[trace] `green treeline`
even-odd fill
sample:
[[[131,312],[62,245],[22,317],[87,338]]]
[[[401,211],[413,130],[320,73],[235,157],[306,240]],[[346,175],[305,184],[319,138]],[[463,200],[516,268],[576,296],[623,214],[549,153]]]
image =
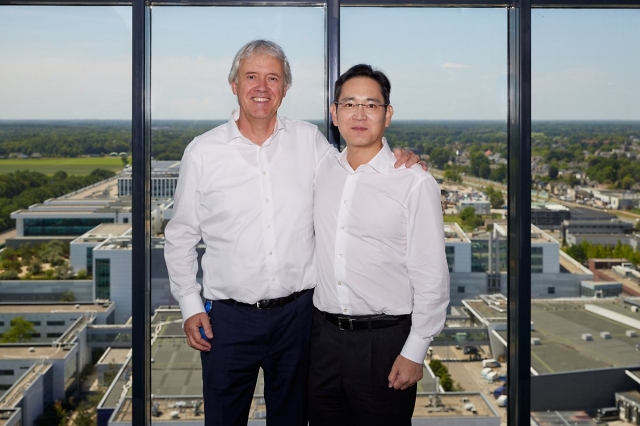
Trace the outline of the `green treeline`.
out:
[[[640,137],[640,122],[612,122],[583,121],[577,122],[532,122],[532,156],[541,158],[549,167],[549,175],[541,177],[548,180],[569,179],[569,185],[578,183],[572,173],[562,175],[557,172],[565,170],[582,171],[591,179],[620,188],[627,188],[640,181],[640,162],[612,152],[627,147]],[[447,177],[455,181],[464,174],[506,183],[508,167],[504,164],[495,164],[486,157],[490,152],[507,159],[507,121],[409,121],[395,120],[385,133],[390,145],[412,148],[418,155],[428,155],[434,168],[448,171]],[[0,158],[15,153],[30,155],[37,153],[44,157],[72,157],[86,155],[104,155],[114,152],[131,152],[131,123],[127,121],[85,121],[0,121]],[[195,137],[225,122],[218,120],[153,120],[151,135],[151,156],[157,160],[180,160],[185,147]],[[462,166],[458,160],[464,155],[465,159]],[[607,159],[601,153],[612,153]],[[323,130],[322,122],[315,122],[319,127]]]
[[[591,258],[624,258],[635,264],[640,264],[640,250],[635,250],[629,245],[623,244],[619,241],[615,246],[607,245],[598,245],[585,240],[578,244],[563,247],[563,251],[582,264],[586,264],[587,260]]]
[[[108,178],[114,176],[113,172],[102,169],[96,169],[86,176],[68,175],[65,171],[60,171],[51,176],[31,171],[21,171],[5,174],[0,174],[0,232],[15,227],[15,221],[10,218],[10,213],[17,210],[26,208],[33,204],[42,202],[50,198],[55,198]]]
[[[75,157],[85,155],[106,155],[112,152],[129,152],[131,148],[131,123],[127,121],[101,121],[84,120],[80,121],[0,121],[0,157],[7,157],[13,153],[20,153],[30,156],[35,153],[39,153],[43,157]]]

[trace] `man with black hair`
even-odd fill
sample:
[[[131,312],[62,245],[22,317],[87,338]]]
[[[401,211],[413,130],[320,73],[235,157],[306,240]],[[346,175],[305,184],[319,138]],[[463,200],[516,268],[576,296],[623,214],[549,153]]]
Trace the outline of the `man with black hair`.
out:
[[[328,155],[319,163],[314,182],[314,218],[318,280],[313,300],[315,308],[313,321],[309,386],[310,426],[371,425],[410,425],[416,397],[416,383],[422,378],[424,361],[430,342],[443,329],[449,298],[449,276],[444,247],[444,231],[440,200],[440,190],[433,176],[419,167],[393,168],[393,155],[383,134],[394,113],[389,99],[391,86],[387,76],[368,65],[356,65],[341,76],[335,86],[335,104],[331,106],[331,116],[347,145],[343,153]]]

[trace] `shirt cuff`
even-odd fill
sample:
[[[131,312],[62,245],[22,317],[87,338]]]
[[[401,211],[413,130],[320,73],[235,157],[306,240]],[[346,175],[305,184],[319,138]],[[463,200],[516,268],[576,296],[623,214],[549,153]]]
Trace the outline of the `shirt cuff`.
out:
[[[420,337],[412,331],[411,331],[402,349],[401,354],[404,358],[419,364],[423,364],[425,359],[428,348],[432,339],[424,339]]]
[[[184,327],[184,321],[194,315],[205,312],[204,308],[200,294],[196,293],[192,293],[183,297],[178,301],[183,318],[182,325]]]

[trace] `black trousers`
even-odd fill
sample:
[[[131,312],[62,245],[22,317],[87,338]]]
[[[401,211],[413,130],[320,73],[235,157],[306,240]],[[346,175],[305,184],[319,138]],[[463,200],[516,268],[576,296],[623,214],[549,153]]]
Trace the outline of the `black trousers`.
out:
[[[324,319],[316,308],[313,319],[309,381],[309,402],[310,426],[376,426],[410,426],[416,398],[416,385],[402,391],[388,387],[388,377],[395,359],[400,353],[410,331],[411,323],[410,317],[391,327],[371,330],[353,331],[344,331]]]
[[[280,308],[261,310],[213,301],[210,316],[213,335],[211,352],[201,352],[205,421],[205,426],[227,426],[246,425],[260,367],[264,370],[264,394],[267,410],[267,426],[306,426],[308,420],[307,399],[306,395],[308,375],[309,349],[313,308],[313,291],[308,291],[299,298]]]

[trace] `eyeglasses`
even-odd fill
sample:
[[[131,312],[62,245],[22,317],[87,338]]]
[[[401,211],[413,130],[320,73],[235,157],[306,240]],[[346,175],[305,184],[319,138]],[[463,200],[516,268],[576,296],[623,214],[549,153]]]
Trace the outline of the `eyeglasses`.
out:
[[[357,111],[358,107],[361,106],[363,107],[365,112],[371,114],[376,113],[385,109],[390,104],[379,104],[373,103],[361,104],[363,103],[358,104],[353,102],[335,102],[336,105],[340,107],[340,109],[346,112],[353,112]]]

